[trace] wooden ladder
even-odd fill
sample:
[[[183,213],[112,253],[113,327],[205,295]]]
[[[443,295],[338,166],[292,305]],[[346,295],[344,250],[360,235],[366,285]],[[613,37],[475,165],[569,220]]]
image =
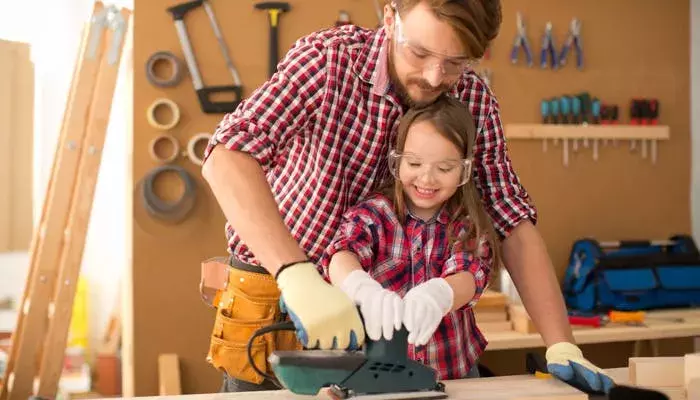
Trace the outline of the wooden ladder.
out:
[[[107,6],[97,0],[89,20],[84,24],[79,52],[65,109],[49,182],[46,191],[40,222],[33,235],[30,250],[30,267],[11,345],[10,353],[0,393],[0,400],[26,400],[31,396],[53,400],[57,395],[59,379],[61,375],[73,305],[93,200],[121,57],[131,14],[130,10]]]

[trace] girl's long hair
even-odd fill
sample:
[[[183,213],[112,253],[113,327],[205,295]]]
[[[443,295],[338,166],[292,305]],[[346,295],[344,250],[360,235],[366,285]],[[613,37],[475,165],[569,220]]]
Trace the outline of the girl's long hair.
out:
[[[492,261],[492,270],[497,269],[501,264],[500,240],[494,228],[492,220],[486,211],[474,181],[473,173],[469,178],[468,182],[460,187],[447,202],[450,218],[450,222],[448,231],[451,245],[457,240],[462,240],[463,249],[474,252],[480,251],[480,244],[484,239],[488,243]],[[408,131],[411,125],[423,121],[429,121],[440,134],[462,150],[462,157],[469,159],[473,157],[476,129],[472,116],[465,104],[445,94],[430,104],[410,109],[399,122],[399,126],[395,149],[399,153],[403,152]],[[403,225],[406,212],[406,201],[401,181],[390,176],[380,190],[384,194],[392,200],[398,218]],[[458,233],[452,228],[460,221],[464,223],[469,227],[465,237],[460,238],[454,237]]]

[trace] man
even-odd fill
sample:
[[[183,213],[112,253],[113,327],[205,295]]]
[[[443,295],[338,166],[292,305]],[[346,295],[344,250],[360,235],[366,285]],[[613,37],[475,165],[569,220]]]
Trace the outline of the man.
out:
[[[298,40],[278,65],[278,72],[248,97],[236,111],[224,117],[205,153],[203,173],[226,217],[231,258],[271,275],[298,330],[300,342],[308,348],[354,348],[364,343],[365,335],[357,309],[348,296],[322,279],[315,264],[333,236],[344,210],[368,194],[388,174],[386,157],[396,132],[398,119],[411,106],[430,102],[446,91],[463,101],[473,115],[478,128],[474,165],[476,182],[495,225],[503,240],[503,258],[527,309],[548,347],[546,355],[552,374],[593,390],[608,390],[613,382],[585,358],[574,344],[560,289],[544,244],[535,226],[537,214],[510,163],[501,124],[498,101],[470,67],[472,62],[482,57],[489,43],[497,34],[502,20],[499,0],[397,0],[385,6],[383,27],[372,31],[349,25],[310,34]],[[227,373],[224,390],[253,390],[272,387],[267,383],[256,385]]]

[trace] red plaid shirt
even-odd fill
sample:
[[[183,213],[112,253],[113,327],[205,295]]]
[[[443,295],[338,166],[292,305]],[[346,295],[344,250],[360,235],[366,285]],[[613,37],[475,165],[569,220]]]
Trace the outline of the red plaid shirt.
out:
[[[292,46],[278,66],[278,72],[243,101],[237,109],[223,118],[216,130],[204,154],[205,161],[215,144],[220,143],[229,149],[247,152],[259,162],[265,173],[278,205],[281,216],[293,235],[312,261],[317,262],[337,231],[343,213],[368,195],[389,174],[386,160],[397,131],[397,122],[405,111],[390,85],[386,59],[387,50],[384,29],[370,30],[351,25],[344,25],[303,36]],[[452,90],[452,94],[464,101],[471,111],[479,130],[475,151],[475,179],[497,228],[503,235],[507,235],[511,228],[525,218],[536,220],[536,213],[511,166],[501,125],[498,104],[488,88],[475,72],[467,70]],[[227,222],[226,229],[230,253],[243,262],[259,265],[253,254]]]
[[[448,232],[455,238],[464,235],[468,226],[463,222],[449,224],[450,214],[444,207],[432,220],[423,221],[407,213],[405,225],[401,225],[390,200],[383,195],[378,194],[348,211],[344,216],[336,236],[322,258],[321,263],[327,280],[330,257],[339,251],[348,250],[355,254],[363,268],[384,287],[397,293],[402,297],[412,288],[432,278],[445,277],[460,272],[469,272],[475,277],[476,294],[465,306],[446,315],[427,344],[419,347],[409,345],[409,357],[432,367],[437,371],[439,379],[457,379],[466,378],[469,371],[477,362],[488,342],[476,326],[473,308],[488,283],[492,260],[487,242],[482,240],[480,256],[464,250],[461,241],[448,242]]]

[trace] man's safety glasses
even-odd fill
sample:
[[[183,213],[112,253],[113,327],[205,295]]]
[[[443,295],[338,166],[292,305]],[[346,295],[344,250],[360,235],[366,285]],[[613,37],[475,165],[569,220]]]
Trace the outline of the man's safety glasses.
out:
[[[439,66],[442,73],[446,75],[459,75],[466,69],[474,64],[474,61],[466,57],[446,57],[411,43],[409,39],[405,36],[403,23],[397,10],[394,7],[395,23],[395,40],[397,51],[405,61],[414,67],[422,69],[431,69]]]
[[[388,162],[389,169],[393,177],[398,180],[401,180],[401,175],[408,176],[421,176],[430,173],[433,178],[446,185],[455,184],[460,187],[465,184],[470,180],[472,172],[472,159],[450,159],[431,162],[426,162],[418,156],[411,154],[403,154],[393,150],[389,153]]]

